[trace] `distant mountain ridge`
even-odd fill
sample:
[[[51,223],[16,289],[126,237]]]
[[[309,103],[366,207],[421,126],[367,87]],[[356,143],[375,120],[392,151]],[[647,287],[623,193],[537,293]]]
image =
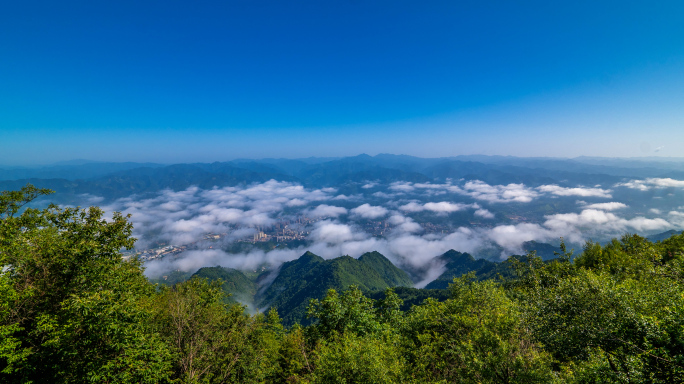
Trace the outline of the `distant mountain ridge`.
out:
[[[34,179],[56,179],[79,180],[95,178],[122,171],[145,167],[150,168],[158,168],[165,165],[153,163],[146,163],[124,162],[119,163],[105,162],[94,162],[83,160],[74,160],[76,161],[62,162],[53,165],[41,167],[20,167],[4,168],[0,167],[0,181],[7,180]]]
[[[652,235],[647,237],[648,240],[652,242],[659,242],[667,239],[673,236],[678,235],[684,233],[684,232],[675,230],[671,230]]]
[[[262,182],[269,180],[296,182],[311,188],[327,187],[369,181],[388,183],[397,181],[420,182],[442,182],[448,179],[480,180],[490,184],[522,183],[531,186],[546,184],[566,185],[570,183],[590,185],[617,182],[626,177],[684,177],[684,164],[674,161],[669,162],[641,161],[615,159],[611,161],[591,159],[524,158],[493,156],[463,156],[440,158],[421,158],[404,155],[381,154],[374,156],[363,155],[340,158],[236,160],[223,162],[164,165],[151,163],[112,163],[80,162],[36,168],[14,168],[0,169],[0,190],[13,190],[28,183],[57,190],[58,195],[90,194],[110,199],[136,194],[154,193],[164,189],[181,190],[193,185],[203,188],[219,187]]]

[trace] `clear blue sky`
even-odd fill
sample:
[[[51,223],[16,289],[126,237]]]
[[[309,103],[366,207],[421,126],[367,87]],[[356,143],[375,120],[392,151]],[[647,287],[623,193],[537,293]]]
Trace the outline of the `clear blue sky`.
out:
[[[45,163],[76,158],[112,161],[221,161],[241,157],[292,157],[395,153],[432,157],[475,153],[526,156],[684,156],[684,2],[680,1],[384,1],[357,0],[301,1],[41,1],[5,1],[0,7],[0,165]]]

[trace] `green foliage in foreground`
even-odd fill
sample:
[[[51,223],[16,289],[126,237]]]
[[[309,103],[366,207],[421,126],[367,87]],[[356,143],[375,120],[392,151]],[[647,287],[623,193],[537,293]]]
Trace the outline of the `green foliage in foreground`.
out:
[[[249,316],[239,304],[227,304],[221,284],[197,277],[170,287],[151,285],[144,277],[139,262],[122,260],[118,250],[133,246],[130,223],[121,214],[105,221],[99,208],[28,210],[18,214],[25,203],[49,191],[27,187],[17,192],[0,193],[0,383],[15,383],[515,383],[684,383],[684,233],[656,243],[632,234],[604,245],[587,243],[582,253],[573,260],[563,246],[559,260],[546,263],[533,255],[510,260],[514,278],[480,281],[471,273],[452,280],[447,300],[438,301],[430,298],[404,312],[401,297],[390,288],[377,300],[366,297],[357,285],[339,292],[333,289],[307,305],[312,325],[284,328],[276,311]],[[402,296],[413,299],[420,296],[403,288]],[[312,268],[321,262],[309,257]]]

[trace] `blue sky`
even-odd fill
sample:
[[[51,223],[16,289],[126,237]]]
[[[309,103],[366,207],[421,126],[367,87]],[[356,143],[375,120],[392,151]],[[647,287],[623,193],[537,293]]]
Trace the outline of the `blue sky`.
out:
[[[684,2],[576,1],[572,2],[402,1],[178,1],[56,2],[25,0],[0,5],[0,165],[36,164],[79,158],[109,161],[153,161],[158,162],[221,161],[238,158],[329,156],[392,153],[430,157],[475,154],[530,156],[684,156]]]

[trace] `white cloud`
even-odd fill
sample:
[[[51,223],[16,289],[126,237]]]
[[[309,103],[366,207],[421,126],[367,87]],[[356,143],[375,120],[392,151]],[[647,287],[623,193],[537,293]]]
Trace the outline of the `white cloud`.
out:
[[[175,201],[170,201],[159,205],[159,208],[164,210],[173,211],[177,211],[182,210],[184,206],[179,202]]]
[[[418,203],[414,202],[410,202],[398,208],[402,210],[409,212],[419,212],[424,210],[424,206]]]
[[[684,212],[674,211],[675,210],[668,212],[669,219],[676,228],[681,229],[679,230],[684,229]]]
[[[521,184],[495,185],[490,185],[479,180],[475,180],[466,182],[463,187],[452,185],[450,180],[446,184],[394,182],[388,188],[396,193],[420,193],[424,195],[431,196],[441,195],[447,193],[455,193],[468,196],[478,200],[498,203],[505,202],[529,202],[540,195],[538,192]],[[375,196],[382,197],[390,197],[382,192],[376,192]]]
[[[245,217],[242,221],[243,224],[250,226],[270,226],[274,224],[275,220],[270,217],[268,213],[262,213],[255,210],[251,210],[246,212],[245,213]]]
[[[309,203],[305,200],[299,198],[295,198],[290,200],[284,204],[289,207],[294,207],[307,205],[305,204]]]
[[[661,218],[651,219],[646,218],[642,217],[638,217],[624,221],[625,225],[638,231],[650,231],[665,230],[671,228],[672,225],[667,221]]]
[[[423,231],[424,230],[421,225],[411,220],[407,220],[407,221],[397,226],[398,227],[394,230],[399,232],[408,233],[419,233]]]
[[[313,210],[309,211],[308,216],[315,218],[320,217],[337,217],[341,215],[347,214],[347,209],[342,207],[327,205],[323,204],[318,206]]]
[[[617,221],[618,217],[611,213],[595,209],[584,209],[580,214],[574,213],[556,214],[547,216],[547,220],[544,224],[548,227],[553,228],[565,228],[571,226],[578,226],[582,227],[591,226],[595,226]]]
[[[530,202],[542,195],[603,197],[610,190],[598,188],[546,186],[531,189],[521,184],[489,185],[481,181],[467,181],[461,187],[450,184],[412,183],[394,183],[375,192],[372,196],[384,198],[408,195],[408,199],[388,201],[374,205],[366,203],[350,210],[330,204],[337,200],[362,199],[361,195],[348,196],[338,194],[337,189],[308,189],[293,183],[271,181],[261,184],[203,190],[193,187],[183,191],[163,191],[157,196],[145,199],[128,198],[116,200],[106,211],[119,210],[131,214],[137,237],[145,233],[153,233],[157,240],[161,239],[175,245],[188,244],[202,238],[207,232],[222,233],[226,242],[252,236],[256,226],[269,226],[282,219],[300,214],[315,218],[333,218],[304,226],[297,224],[299,231],[309,231],[308,246],[294,250],[258,251],[235,255],[212,250],[186,252],[175,261],[167,260],[165,264],[153,263],[154,267],[168,266],[188,268],[211,265],[221,265],[244,269],[264,264],[275,265],[295,258],[308,250],[327,258],[348,254],[356,258],[365,252],[377,250],[399,265],[409,266],[426,281],[438,275],[441,266],[433,262],[433,258],[451,249],[470,253],[495,245],[503,248],[502,256],[520,252],[524,241],[552,242],[563,236],[567,241],[579,243],[589,238],[598,239],[621,235],[628,231],[658,231],[675,227],[684,228],[684,213],[672,210],[666,218],[625,217],[615,214],[628,206],[618,202],[591,204],[580,202],[582,209],[580,213],[562,213],[545,216],[542,222],[502,226],[491,220],[492,227],[450,229],[450,233],[430,232],[405,214],[422,211],[443,214],[472,209],[476,217],[495,220],[497,211],[490,205],[485,208],[477,204],[457,202],[461,199],[471,202],[470,198],[492,203]],[[385,238],[371,236],[353,223],[356,219],[376,219],[386,216],[392,230],[383,231]],[[452,193],[467,197],[452,195],[448,201],[424,202],[436,193]],[[334,219],[346,214],[348,222],[342,223]],[[143,238],[141,248],[148,239]]]
[[[477,209],[474,214],[476,216],[488,219],[492,219],[496,216],[494,214],[486,209],[480,208],[482,209]]]
[[[354,238],[351,227],[347,225],[326,221],[316,223],[316,227],[311,233],[310,238],[315,241],[333,244],[337,244],[348,241],[353,240]]]
[[[464,193],[476,199],[494,203],[509,202],[519,202],[526,203],[531,201],[540,195],[537,192],[520,184],[497,185],[493,186],[478,180],[466,182],[463,188]]]
[[[604,236],[617,236],[631,230],[642,231],[649,231],[662,230],[671,227],[671,224],[662,218],[650,219],[642,217],[636,217],[629,219],[622,218],[612,213],[594,209],[585,209],[580,214],[575,213],[557,214],[548,216],[544,226],[552,230],[558,237],[563,236],[568,237],[577,242],[583,241],[586,235],[596,234]]]
[[[367,203],[366,203],[351,210],[351,213],[357,216],[367,219],[375,219],[386,216],[390,212],[386,208],[378,206],[373,206]]]
[[[339,195],[334,197],[330,200],[348,200],[352,199],[352,197],[342,194]]]
[[[419,192],[425,195],[432,196],[448,193],[457,193],[463,195],[469,196],[475,199],[496,203],[509,202],[516,202],[527,203],[539,196],[538,192],[521,184],[495,185],[491,185],[479,180],[467,181],[462,187],[451,184],[451,181],[444,184],[421,183],[395,182],[389,185],[389,189],[400,193],[415,193]]]
[[[611,211],[625,208],[629,207],[626,204],[618,202],[609,202],[605,203],[598,203],[586,205],[584,208],[589,209],[595,209],[607,211]]]
[[[479,233],[468,228],[461,227],[451,233],[444,235],[439,234],[432,236],[403,235],[389,239],[388,247],[390,252],[401,260],[415,267],[419,267],[423,266],[431,259],[451,249],[457,249],[463,252],[473,252],[482,246],[482,239]]]
[[[92,194],[85,193],[87,194],[82,194],[78,195],[79,199],[83,202],[82,206],[89,206],[96,205],[104,201],[104,197],[91,195]]]
[[[422,232],[423,228],[417,223],[413,221],[413,219],[404,216],[398,213],[394,213],[388,220],[389,223],[396,226],[393,232],[400,233],[415,233]]]
[[[612,196],[610,190],[603,189],[599,188],[589,188],[581,187],[569,188],[563,187],[556,185],[544,185],[537,188],[539,190],[546,193],[550,193],[559,196],[571,196],[592,197],[596,197],[611,198]]]
[[[673,187],[680,188],[684,188],[684,181],[680,180],[676,180],[671,178],[650,178],[645,180],[646,182],[660,188]]]
[[[433,203],[435,202],[430,202],[423,205],[423,207],[427,210],[434,212],[442,212],[447,213],[459,211],[463,210],[471,206],[468,204],[459,204],[448,202],[441,202]]]
[[[391,182],[389,189],[394,191],[403,192],[410,192],[412,191],[416,188],[410,184],[412,183],[406,182],[393,182],[392,184]]]
[[[156,277],[173,270],[180,270],[189,272],[193,272],[205,266],[220,266],[243,270],[255,270],[265,264],[272,266],[277,266],[285,262],[297,259],[303,252],[299,249],[278,249],[267,252],[257,249],[241,254],[230,254],[217,249],[205,249],[188,251],[178,258],[166,258],[150,261],[145,264],[145,273],[147,276]]]
[[[388,199],[392,198],[396,196],[396,194],[389,194],[382,192],[376,192],[371,195],[373,196],[382,198],[386,198]]]
[[[200,209],[200,213],[201,211],[210,212],[215,217],[218,222],[236,223],[240,223],[245,216],[245,212],[239,209],[231,208],[215,208],[210,210]]]
[[[152,240],[160,240],[176,245],[182,245],[197,241],[208,232],[231,234],[242,227],[269,226],[275,223],[274,215],[279,214],[287,207],[302,207],[319,201],[331,199],[336,189],[330,188],[315,190],[307,189],[297,184],[272,180],[264,183],[240,187],[228,187],[203,190],[193,187],[180,191],[163,190],[153,198],[137,199],[133,197],[122,198],[103,208],[106,212],[121,211],[125,214],[131,214],[131,220],[134,226],[134,236],[139,238],[137,246],[143,249],[149,246]],[[153,234],[154,238],[150,238],[147,234]]]
[[[684,188],[684,181],[680,180],[676,180],[671,178],[648,178],[644,180],[632,180],[627,182],[621,183],[616,184],[615,187],[625,187],[633,189],[637,189],[643,191],[655,188]]]
[[[411,212],[429,211],[437,213],[449,213],[464,210],[468,208],[474,208],[474,205],[470,204],[457,203],[445,202],[429,202],[421,205],[415,202],[410,202],[398,208],[404,211]]]
[[[416,183],[412,185],[414,186],[413,187],[421,189],[433,190],[438,189],[446,189],[452,185],[448,184],[442,184],[422,183]]]
[[[408,218],[398,213],[396,213],[389,217],[387,221],[391,224],[393,225],[397,225],[405,222]]]
[[[672,224],[662,218],[650,219],[642,217],[636,217],[629,219],[622,218],[612,213],[596,209],[585,209],[578,213],[565,213],[546,216],[546,221],[540,224],[532,223],[522,223],[515,225],[500,225],[485,231],[486,236],[492,241],[505,249],[504,254],[518,253],[523,252],[522,244],[527,241],[536,241],[543,242],[554,241],[563,236],[568,242],[581,243],[596,236],[602,238],[618,236],[630,231],[657,231],[671,228]]]
[[[529,241],[546,241],[552,238],[553,234],[550,230],[537,224],[527,223],[521,223],[516,225],[503,225],[497,226],[488,231],[487,236],[497,244],[509,252],[522,253],[522,243]]]

